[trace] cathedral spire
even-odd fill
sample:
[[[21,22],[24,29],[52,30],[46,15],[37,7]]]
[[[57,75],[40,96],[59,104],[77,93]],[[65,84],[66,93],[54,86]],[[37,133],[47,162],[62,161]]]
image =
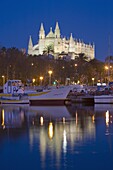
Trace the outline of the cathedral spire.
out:
[[[41,24],[40,29],[40,31],[44,31],[44,27],[42,22]]]
[[[55,33],[55,38],[60,38],[60,31],[59,27],[58,22],[56,22]]]
[[[29,39],[28,48],[28,54],[32,54],[33,46],[31,35],[30,35]]]
[[[56,24],[56,28],[54,28],[59,30],[59,26],[57,21]]]
[[[28,49],[32,49],[33,47],[33,45],[31,36],[30,34],[29,40]]]
[[[43,23],[41,23],[39,34],[39,39],[44,39],[45,37],[45,33]]]
[[[73,44],[74,42],[74,40],[71,32],[69,43],[70,41],[70,44]]]
[[[73,37],[71,32],[70,39],[71,40],[73,40]]]
[[[50,27],[50,31],[46,37],[49,38],[54,38],[54,34],[52,30],[52,27]]]
[[[71,32],[69,43],[69,52],[74,52],[75,50],[75,43]]]

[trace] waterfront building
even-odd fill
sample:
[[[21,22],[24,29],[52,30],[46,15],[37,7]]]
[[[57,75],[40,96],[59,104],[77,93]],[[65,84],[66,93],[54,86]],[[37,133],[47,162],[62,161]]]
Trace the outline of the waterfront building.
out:
[[[48,46],[52,46],[50,47],[53,48],[52,53],[55,58],[56,59],[60,57],[60,58],[68,56],[70,59],[74,59],[79,56],[80,53],[84,53],[88,60],[91,60],[95,58],[95,45],[93,44],[87,44],[80,40],[74,39],[71,32],[70,37],[71,38],[67,39],[66,38],[61,36],[61,34],[58,22],[56,22],[56,27],[55,25],[54,33],[51,26],[48,34],[46,36],[43,23],[42,22],[40,28],[39,32],[39,36],[38,43],[34,45],[33,44],[32,38],[30,35],[28,46],[28,54],[31,55],[43,55],[46,48],[48,48]]]

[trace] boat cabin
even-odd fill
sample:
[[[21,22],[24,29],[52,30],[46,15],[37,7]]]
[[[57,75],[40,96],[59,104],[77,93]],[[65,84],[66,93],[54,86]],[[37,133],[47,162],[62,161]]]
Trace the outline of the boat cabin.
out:
[[[7,94],[11,94],[18,93],[21,89],[22,91],[22,87],[23,85],[21,80],[9,80],[4,84],[3,89],[3,93]]]

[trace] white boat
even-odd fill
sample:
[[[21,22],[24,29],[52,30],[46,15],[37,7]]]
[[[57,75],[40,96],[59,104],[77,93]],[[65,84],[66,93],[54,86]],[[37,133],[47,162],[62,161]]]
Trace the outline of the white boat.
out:
[[[100,95],[98,96],[94,96],[94,103],[101,104],[110,104],[111,103],[112,105],[113,101],[113,95]]]
[[[20,100],[16,99],[15,100],[11,99],[1,99],[0,102],[0,104],[3,104],[1,105],[6,104],[14,104],[18,105],[23,104],[29,104],[29,100],[28,99],[24,100],[26,99],[23,100],[19,99]]]
[[[24,90],[24,88],[22,84],[21,80],[8,80],[4,86],[3,89],[3,93],[0,94],[1,102],[2,103],[6,103],[5,101],[6,99],[8,104],[8,102],[11,103],[20,102],[21,104],[21,102],[26,104],[26,100],[27,101],[31,104],[29,105],[65,105],[69,103],[70,101],[71,100],[67,98],[68,93],[69,95],[70,89],[72,87],[68,86],[64,86],[57,88],[52,88],[48,90],[43,90],[42,92],[38,92],[34,90]]]

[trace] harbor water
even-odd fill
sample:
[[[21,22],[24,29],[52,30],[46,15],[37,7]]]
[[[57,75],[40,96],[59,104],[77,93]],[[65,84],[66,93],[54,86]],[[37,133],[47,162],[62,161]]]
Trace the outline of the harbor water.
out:
[[[104,105],[100,104],[92,105],[88,106],[83,104],[74,104],[68,107],[62,106],[42,106],[44,107],[37,106],[21,105],[16,106],[8,105],[0,106],[0,123],[1,121],[0,130],[0,169],[9,170],[94,170],[98,169],[103,170],[109,170],[113,169],[113,105]]]

